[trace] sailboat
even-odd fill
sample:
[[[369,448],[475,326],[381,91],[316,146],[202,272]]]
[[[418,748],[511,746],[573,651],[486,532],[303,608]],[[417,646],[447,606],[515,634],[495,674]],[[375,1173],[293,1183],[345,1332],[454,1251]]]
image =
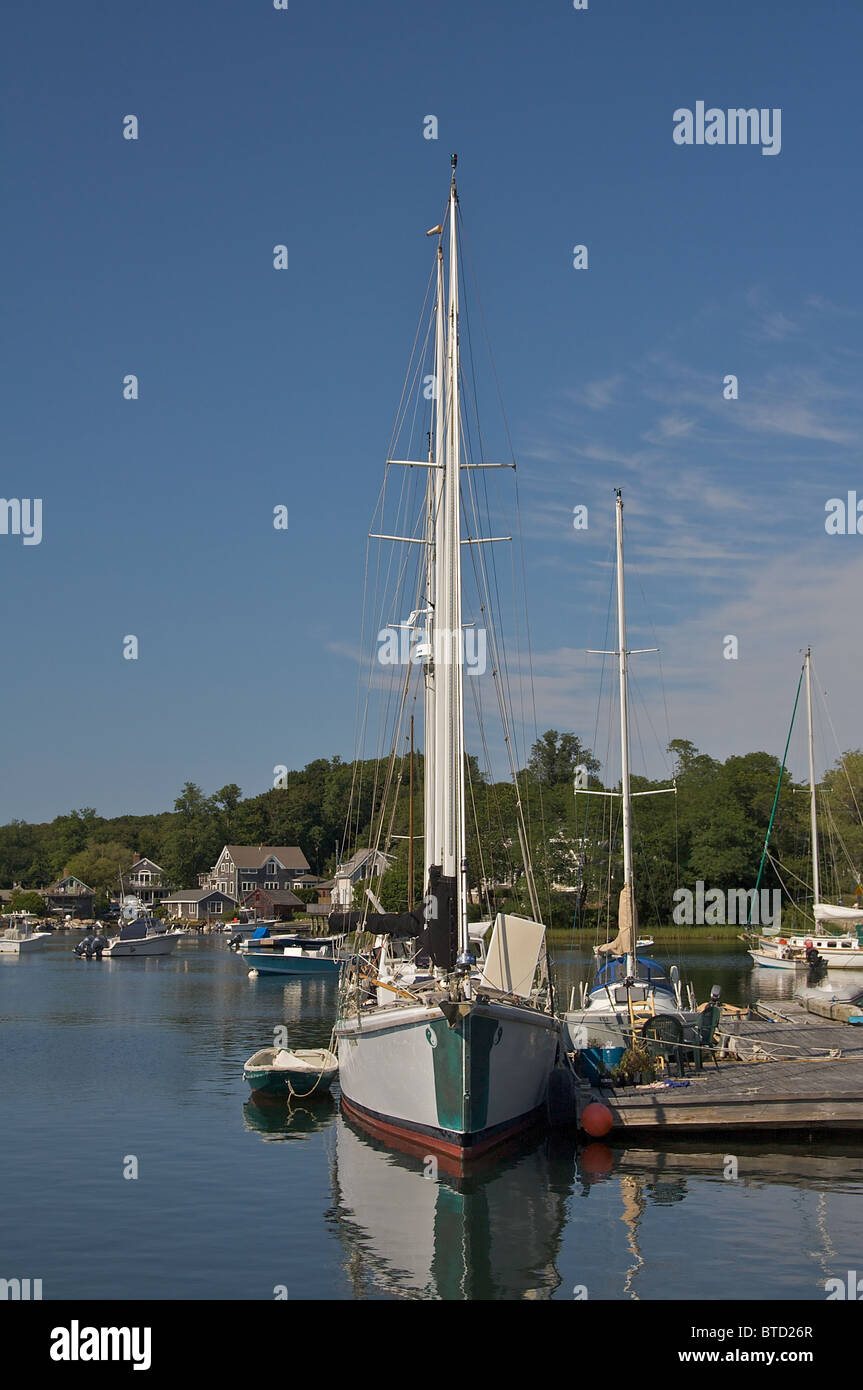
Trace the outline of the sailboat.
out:
[[[818,824],[814,753],[813,710],[811,682],[811,647],[805,653],[804,665],[807,705],[810,823],[813,885],[813,916],[816,931],[809,935],[773,936],[761,935],[749,953],[759,966],[788,970],[811,967],[815,963],[823,963],[830,969],[863,969],[863,906],[850,907],[821,901]]]
[[[562,1015],[566,1048],[583,1054],[590,1070],[601,1053],[606,1064],[619,1058],[629,1037],[650,1018],[660,1015],[676,1019],[681,1028],[681,1042],[699,1019],[690,987],[685,1007],[678,967],[672,966],[669,974],[651,957],[640,955],[634,882],[628,688],[628,659],[633,653],[627,649],[623,538],[623,501],[621,489],[616,490],[616,531],[617,651],[598,653],[618,657],[621,761],[621,792],[586,793],[620,797],[624,880],[619,896],[618,929],[614,939],[595,947],[599,966],[592,986],[584,985],[580,1006],[576,1007],[574,989],[569,1009]]]
[[[425,895],[422,906],[399,914],[383,912],[370,892],[374,913],[348,914],[355,929],[376,934],[375,946],[346,970],[336,1028],[343,1112],[374,1135],[389,1141],[420,1137],[425,1150],[460,1163],[475,1158],[531,1124],[542,1111],[560,1036],[548,975],[545,936],[528,862],[525,867],[534,919],[498,913],[481,966],[478,961],[478,928],[468,926],[462,580],[462,546],[484,542],[463,536],[462,468],[474,466],[463,462],[460,393],[458,211],[454,155],[447,216],[427,234],[437,236],[434,326],[434,425],[427,460],[402,462],[428,470],[424,506],[425,582],[424,627],[416,655],[423,667],[425,755],[424,825]],[[446,288],[443,240],[447,224],[449,238]],[[331,930],[340,929],[339,914],[331,915]]]

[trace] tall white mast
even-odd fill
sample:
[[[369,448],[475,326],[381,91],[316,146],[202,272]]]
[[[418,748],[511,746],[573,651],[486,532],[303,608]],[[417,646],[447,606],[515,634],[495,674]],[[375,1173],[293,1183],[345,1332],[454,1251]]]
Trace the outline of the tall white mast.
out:
[[[442,503],[438,517],[436,555],[435,650],[435,695],[436,717],[435,750],[435,816],[439,829],[434,847],[435,854],[440,848],[442,873],[457,880],[459,951],[468,949],[465,841],[464,725],[462,679],[462,649],[460,447],[457,221],[456,156],[452,156],[453,169],[449,207],[449,267],[446,381],[445,462]]]
[[[619,691],[621,735],[621,788],[624,871],[624,897],[628,904],[630,932],[626,962],[627,975],[635,975],[635,900],[634,895],[631,820],[630,757],[628,719],[628,691],[624,580],[623,531],[623,508],[622,493],[619,488],[616,493],[617,588]]]
[[[426,533],[428,543],[425,640],[429,648],[429,655],[425,663],[424,814],[424,892],[428,889],[430,865],[440,862],[439,824],[435,791],[436,743],[436,714],[435,619],[437,598],[436,577],[436,530],[441,513],[444,483],[443,462],[445,451],[445,377],[444,278],[443,251],[439,241],[437,252],[437,293],[435,309],[434,396],[435,405],[433,431],[429,446],[429,468],[427,487],[427,508]],[[437,227],[432,232],[442,233],[442,227]]]
[[[811,649],[807,649],[805,658],[808,726],[808,740],[811,836],[813,875],[814,903],[820,902],[820,886],[817,817],[815,781],[813,720],[811,686]]]

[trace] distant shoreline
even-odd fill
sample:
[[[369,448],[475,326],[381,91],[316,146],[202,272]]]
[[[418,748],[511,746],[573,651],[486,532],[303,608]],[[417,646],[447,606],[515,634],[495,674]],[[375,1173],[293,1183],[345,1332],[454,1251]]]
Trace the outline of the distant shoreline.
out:
[[[732,943],[744,933],[742,926],[725,924],[708,926],[675,926],[645,927],[640,929],[640,934],[652,938],[656,944],[668,944],[684,946],[710,942]],[[585,927],[573,932],[571,928],[548,928],[549,940],[559,945],[572,940],[578,945],[592,947],[594,940],[593,928]],[[740,950],[746,950],[744,941],[739,941]]]

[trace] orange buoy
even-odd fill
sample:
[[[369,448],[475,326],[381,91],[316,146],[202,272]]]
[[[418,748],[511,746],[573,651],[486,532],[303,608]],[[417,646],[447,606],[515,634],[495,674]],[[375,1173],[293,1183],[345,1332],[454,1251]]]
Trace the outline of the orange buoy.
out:
[[[581,1126],[591,1137],[599,1139],[608,1134],[613,1124],[613,1116],[611,1110],[604,1104],[597,1102],[591,1102],[585,1108],[581,1117]]]

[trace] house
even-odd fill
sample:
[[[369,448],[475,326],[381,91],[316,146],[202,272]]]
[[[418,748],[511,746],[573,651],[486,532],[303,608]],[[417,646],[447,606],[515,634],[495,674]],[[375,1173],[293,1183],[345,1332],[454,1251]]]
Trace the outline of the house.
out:
[[[145,905],[150,906],[157,904],[167,897],[170,890],[163,883],[164,870],[149,858],[144,857],[136,860],[127,873],[123,875],[124,891],[138,896]]]
[[[372,878],[384,872],[389,866],[393,857],[376,850],[368,849],[360,849],[347,862],[338,866],[336,870],[330,895],[332,904],[336,909],[349,910],[354,905],[354,886],[362,880]],[[319,893],[326,885],[318,885]]]
[[[182,918],[203,921],[221,917],[224,912],[237,908],[234,898],[218,890],[210,889],[181,890],[165,898],[162,905],[167,908],[171,918]]]
[[[280,920],[289,920],[297,908],[305,908],[302,900],[289,890],[257,888],[242,898],[242,908],[254,910],[256,916],[263,914],[266,918]]]
[[[257,889],[284,891],[303,886],[313,881],[309,864],[300,848],[296,846],[247,846],[225,845],[213,869],[199,876],[200,888],[217,890],[240,899]]]
[[[560,831],[554,836],[548,839],[548,852],[552,873],[551,890],[558,892],[572,892],[581,886],[585,858],[581,840],[573,841]]]
[[[43,889],[43,896],[49,911],[81,919],[93,918],[95,891],[75,876],[68,875]]]

